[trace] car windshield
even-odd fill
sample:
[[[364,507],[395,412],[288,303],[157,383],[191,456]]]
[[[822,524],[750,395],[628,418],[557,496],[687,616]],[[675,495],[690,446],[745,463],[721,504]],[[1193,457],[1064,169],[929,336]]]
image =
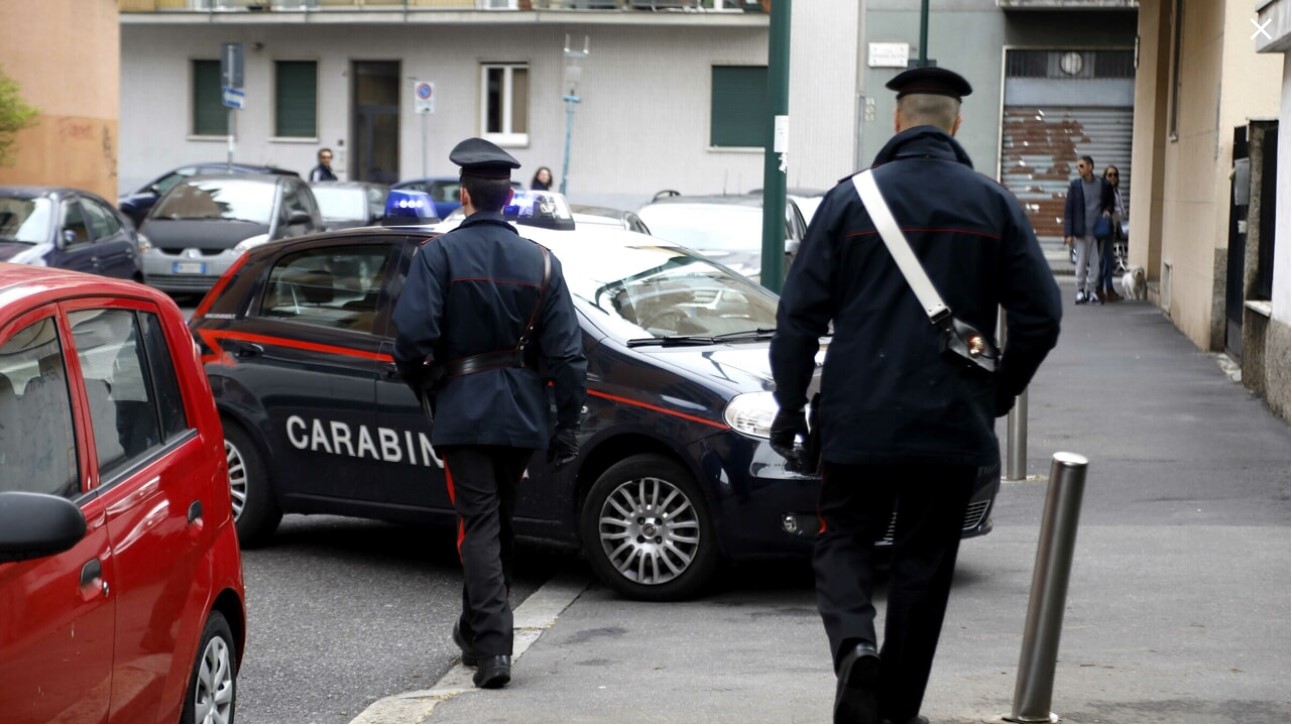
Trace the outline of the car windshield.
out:
[[[708,260],[678,248],[663,246],[600,247],[595,255],[561,254],[564,274],[572,296],[584,303],[581,307],[607,332],[628,339],[691,336],[701,338],[764,331],[775,328],[777,299],[770,291]]]
[[[155,208],[151,217],[176,220],[234,220],[266,225],[270,224],[275,197],[275,182],[247,179],[203,179],[199,180],[187,180],[171,190]]]
[[[748,251],[761,249],[763,216],[761,207],[729,204],[702,204],[669,203],[649,205],[637,213],[649,227],[652,235],[698,250]],[[787,239],[791,236],[787,228]]]
[[[0,197],[0,240],[33,244],[48,241],[51,226],[52,203],[46,198]]]
[[[311,188],[320,209],[322,216],[325,220],[363,220],[368,218],[369,210],[367,195],[363,188],[347,187],[333,187],[315,186]]]

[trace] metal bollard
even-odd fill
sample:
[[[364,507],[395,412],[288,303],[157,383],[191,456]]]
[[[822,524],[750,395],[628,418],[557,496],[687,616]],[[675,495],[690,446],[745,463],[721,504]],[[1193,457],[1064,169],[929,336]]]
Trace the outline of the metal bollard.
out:
[[[1008,435],[1005,479],[1012,481],[1021,481],[1026,479],[1028,405],[1028,393],[1026,389],[1017,397],[1015,405],[1007,417],[1007,429]]]
[[[1059,641],[1088,462],[1083,455],[1061,452],[1054,455],[1041,527],[1012,711],[1004,720],[1017,723],[1057,723],[1058,717],[1050,711]]]
[[[1026,388],[1017,398],[1014,407],[1007,416],[1007,446],[1006,450],[1004,480],[1011,481],[1021,481],[1026,480],[1028,397]],[[1002,350],[1006,347],[1008,334],[1005,310],[1001,307],[998,312],[998,340]]]

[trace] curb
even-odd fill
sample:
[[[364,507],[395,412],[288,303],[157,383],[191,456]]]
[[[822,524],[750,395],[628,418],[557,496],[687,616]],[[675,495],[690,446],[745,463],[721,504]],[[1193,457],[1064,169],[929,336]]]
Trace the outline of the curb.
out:
[[[349,723],[358,724],[422,723],[427,719],[437,705],[458,695],[476,689],[472,681],[474,670],[459,663],[453,666],[431,689],[407,692],[383,698],[370,705]],[[591,585],[591,580],[581,577],[558,575],[538,589],[514,611],[514,632],[513,663],[554,624],[559,617]]]

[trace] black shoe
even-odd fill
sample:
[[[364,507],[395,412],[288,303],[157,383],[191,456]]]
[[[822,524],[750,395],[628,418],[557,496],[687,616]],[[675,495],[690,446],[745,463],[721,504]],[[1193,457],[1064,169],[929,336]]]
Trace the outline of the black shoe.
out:
[[[472,643],[467,639],[461,631],[459,623],[455,623],[453,627],[452,634],[454,643],[459,647],[462,653],[462,664],[469,667],[475,667],[479,663],[479,658]]]
[[[928,724],[929,722],[928,718],[922,715],[918,715],[911,719],[906,721],[895,721],[885,720],[881,723],[890,724],[894,723],[917,724]]]
[[[880,659],[873,645],[864,642],[856,644],[844,657],[839,668],[833,718],[834,723],[878,723],[877,691],[879,675]]]
[[[479,658],[479,667],[473,678],[474,683],[478,688],[494,689],[503,688],[510,680],[511,657],[506,655],[498,656],[484,656]]]

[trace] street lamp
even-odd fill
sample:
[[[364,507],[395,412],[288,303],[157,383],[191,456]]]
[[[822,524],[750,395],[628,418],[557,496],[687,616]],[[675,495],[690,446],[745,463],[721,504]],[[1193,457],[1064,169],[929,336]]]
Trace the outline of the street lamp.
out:
[[[589,55],[589,38],[585,35],[585,42],[583,50],[571,49],[569,36],[567,33],[563,52],[566,60],[564,90],[563,100],[566,105],[566,123],[562,173],[559,192],[564,196],[567,192],[572,129],[575,106],[581,102],[581,98],[577,94],[578,83],[581,79],[581,69],[580,62]]]

